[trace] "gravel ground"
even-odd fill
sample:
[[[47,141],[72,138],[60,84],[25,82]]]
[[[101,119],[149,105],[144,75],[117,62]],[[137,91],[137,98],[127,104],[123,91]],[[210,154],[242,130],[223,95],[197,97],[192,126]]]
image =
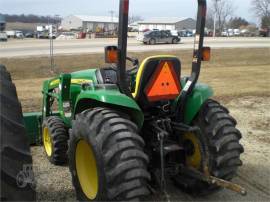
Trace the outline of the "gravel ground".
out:
[[[270,144],[270,97],[253,97],[244,97],[230,100],[226,105],[230,110],[232,115],[238,120],[238,127],[241,131],[243,135],[242,143],[245,148],[245,152],[242,157],[244,164],[239,170],[239,174],[234,180],[234,182],[238,183],[246,188],[248,192],[247,196],[243,197],[237,194],[227,190],[222,191],[207,197],[199,198],[195,198],[184,193],[179,190],[171,184],[168,185],[169,198],[174,201],[270,201],[270,160],[269,162],[270,152],[269,146]],[[71,178],[68,167],[59,167],[51,165],[48,161],[41,146],[37,146],[32,148],[33,159],[35,168],[35,174],[37,182],[38,201],[75,201],[76,199],[74,190],[71,182]],[[162,196],[156,194],[151,196],[150,200],[165,200]]]

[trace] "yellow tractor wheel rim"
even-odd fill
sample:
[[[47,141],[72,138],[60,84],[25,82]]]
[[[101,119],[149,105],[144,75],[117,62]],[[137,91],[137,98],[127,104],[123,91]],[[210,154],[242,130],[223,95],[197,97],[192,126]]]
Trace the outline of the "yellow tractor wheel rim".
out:
[[[80,140],[77,144],[75,157],[76,159],[76,169],[81,188],[86,196],[91,200],[93,200],[96,198],[98,191],[98,177],[97,166],[95,156],[92,147],[84,140]]]
[[[198,139],[194,133],[186,133],[183,138],[185,142],[187,140],[191,142],[193,146],[193,149],[192,154],[190,154],[186,155],[186,165],[190,167],[192,167],[196,169],[200,169],[201,168],[202,160],[202,155],[201,151],[202,151],[200,140]]]
[[[47,127],[44,127],[43,132],[43,142],[46,153],[49,157],[52,155],[52,142],[51,137],[49,131]]]

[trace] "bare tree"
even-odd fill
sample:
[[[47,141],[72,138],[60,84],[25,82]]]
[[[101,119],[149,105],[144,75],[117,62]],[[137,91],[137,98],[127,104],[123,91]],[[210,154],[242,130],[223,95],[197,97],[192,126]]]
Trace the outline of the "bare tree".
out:
[[[252,0],[252,8],[256,14],[259,18],[268,17],[270,16],[270,0]]]
[[[212,8],[208,8],[206,19],[206,26],[208,29],[212,29],[213,31],[214,27],[214,10],[213,12]]]
[[[210,8],[210,12],[209,17],[211,19],[213,19],[217,31],[218,31],[220,34],[225,27],[225,26],[229,18],[232,17],[232,16],[234,12],[234,6],[231,0],[212,0]]]
[[[261,27],[264,29],[269,29],[270,25],[270,0],[252,0],[252,9],[256,15],[260,18],[261,22]]]

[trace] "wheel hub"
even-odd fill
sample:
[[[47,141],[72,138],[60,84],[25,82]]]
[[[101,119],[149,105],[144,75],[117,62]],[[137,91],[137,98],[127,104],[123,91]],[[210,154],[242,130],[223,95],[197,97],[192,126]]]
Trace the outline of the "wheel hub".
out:
[[[201,168],[202,160],[202,148],[201,143],[198,137],[193,133],[188,133],[183,136],[183,137],[186,158],[186,165],[194,168],[199,169]]]
[[[195,148],[193,142],[191,140],[187,139],[188,140],[185,140],[183,144],[184,144],[185,152],[185,153],[187,156],[191,156],[195,154]]]
[[[84,193],[90,200],[94,200],[96,198],[98,191],[98,176],[96,160],[92,147],[84,140],[81,140],[77,143],[75,159],[76,157],[76,169],[79,181],[81,188]]]
[[[45,151],[49,157],[52,155],[52,143],[51,136],[47,127],[44,127],[43,132],[43,142],[45,150]]]

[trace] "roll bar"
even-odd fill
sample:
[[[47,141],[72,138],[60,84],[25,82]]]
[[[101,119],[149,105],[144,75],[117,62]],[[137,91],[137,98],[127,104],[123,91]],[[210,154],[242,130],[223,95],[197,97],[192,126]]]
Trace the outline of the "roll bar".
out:
[[[117,74],[118,84],[121,92],[127,95],[128,96],[132,97],[132,95],[127,85],[126,72],[126,67],[127,47],[127,36],[128,28],[129,8],[129,0],[120,0],[119,17],[118,39],[118,69]]]
[[[205,25],[206,21],[207,5],[206,0],[198,0],[198,7],[197,16],[196,31],[194,45],[193,57],[192,66],[191,76],[189,78],[184,88],[181,93],[180,99],[178,100],[176,112],[178,114],[177,119],[177,121],[182,122],[184,121],[185,108],[187,100],[188,95],[192,92],[198,80],[200,73],[201,68],[202,56],[204,40]]]
[[[189,80],[193,85],[190,86],[192,90],[199,77],[202,59],[203,46],[204,42],[205,27],[206,19],[206,15],[207,9],[206,4],[206,0],[198,0],[198,10],[197,17],[196,32],[194,46],[193,60],[192,65],[192,69],[191,76]]]
[[[180,113],[183,116],[179,119],[183,119],[184,110],[187,97],[192,91],[194,87],[198,80],[200,72],[202,59],[202,55],[204,39],[204,34],[206,17],[207,7],[206,0],[197,0],[198,2],[197,22],[196,27],[196,33],[195,38],[193,55],[192,70],[191,75],[188,80],[181,94],[178,105]],[[131,97],[132,96],[126,81],[126,68],[127,46],[128,19],[129,13],[129,0],[120,0],[119,13],[119,21],[118,44],[118,68],[117,75],[119,87],[121,92]]]

